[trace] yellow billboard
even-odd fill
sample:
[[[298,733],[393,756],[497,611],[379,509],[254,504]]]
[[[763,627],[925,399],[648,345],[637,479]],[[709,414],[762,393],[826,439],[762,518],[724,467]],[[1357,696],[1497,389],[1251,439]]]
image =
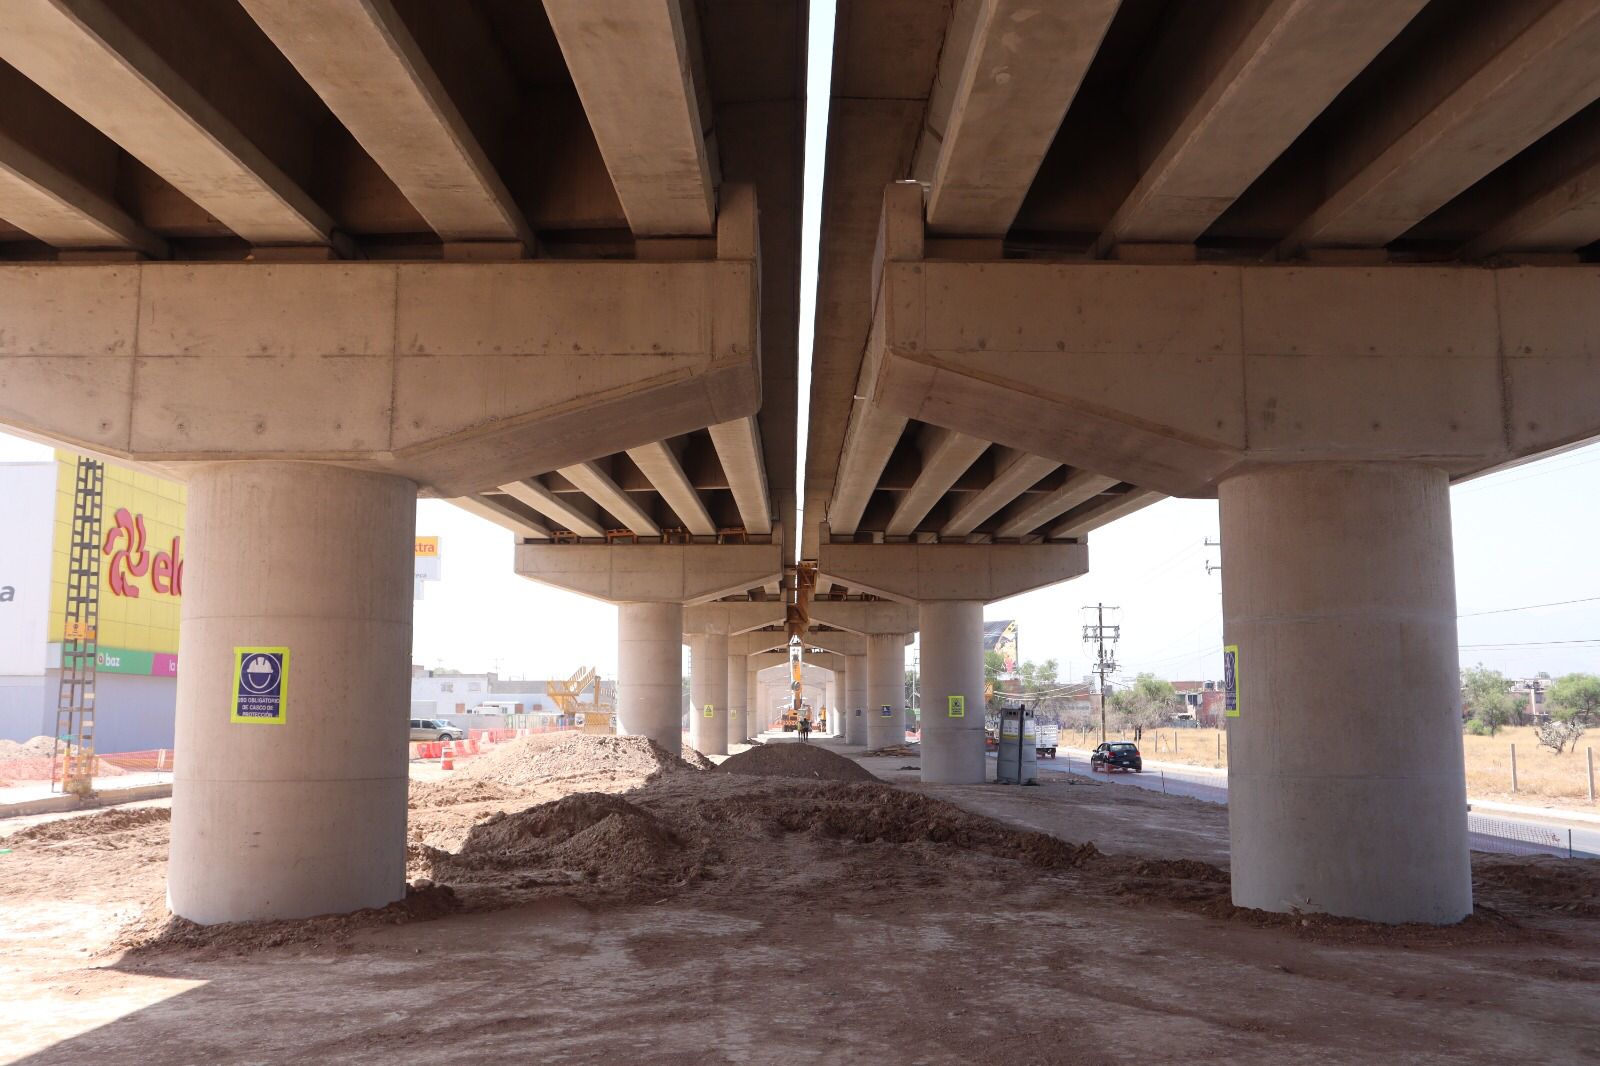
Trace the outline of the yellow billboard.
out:
[[[175,677],[184,563],[183,533],[186,486],[110,464],[105,465],[100,541],[96,551],[100,569],[99,586],[98,669],[107,672]],[[54,522],[51,603],[48,638],[53,644],[64,638],[66,593],[78,455],[58,450]]]

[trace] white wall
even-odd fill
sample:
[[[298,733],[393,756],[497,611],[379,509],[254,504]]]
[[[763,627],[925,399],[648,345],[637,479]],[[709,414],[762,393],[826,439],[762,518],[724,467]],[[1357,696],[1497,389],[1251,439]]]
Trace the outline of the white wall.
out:
[[[54,521],[56,463],[0,463],[0,676],[40,677],[45,673]]]

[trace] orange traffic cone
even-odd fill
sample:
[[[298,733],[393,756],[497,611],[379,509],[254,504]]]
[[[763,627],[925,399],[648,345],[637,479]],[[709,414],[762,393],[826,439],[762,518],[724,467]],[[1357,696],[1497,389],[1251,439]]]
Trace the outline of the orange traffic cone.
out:
[[[441,770],[454,770],[453,749],[453,745],[447,742],[442,745],[441,764]]]

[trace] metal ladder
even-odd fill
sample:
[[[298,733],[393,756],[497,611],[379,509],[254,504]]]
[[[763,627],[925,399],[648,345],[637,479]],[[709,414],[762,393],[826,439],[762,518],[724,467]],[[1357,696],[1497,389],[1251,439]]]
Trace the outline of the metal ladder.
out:
[[[95,768],[94,731],[104,467],[98,460],[78,457],[68,564],[55,741],[52,758],[52,790],[82,794],[91,791]]]

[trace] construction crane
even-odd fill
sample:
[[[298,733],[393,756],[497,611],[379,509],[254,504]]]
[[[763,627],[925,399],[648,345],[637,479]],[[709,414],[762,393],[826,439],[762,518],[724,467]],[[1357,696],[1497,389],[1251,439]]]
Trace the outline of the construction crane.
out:
[[[604,700],[603,687],[596,668],[581,668],[565,681],[553,680],[547,683],[547,693],[556,703],[561,713],[569,718],[587,733],[611,734],[615,732],[614,708]],[[581,696],[592,684],[594,688],[594,700],[590,703],[582,703]]]

